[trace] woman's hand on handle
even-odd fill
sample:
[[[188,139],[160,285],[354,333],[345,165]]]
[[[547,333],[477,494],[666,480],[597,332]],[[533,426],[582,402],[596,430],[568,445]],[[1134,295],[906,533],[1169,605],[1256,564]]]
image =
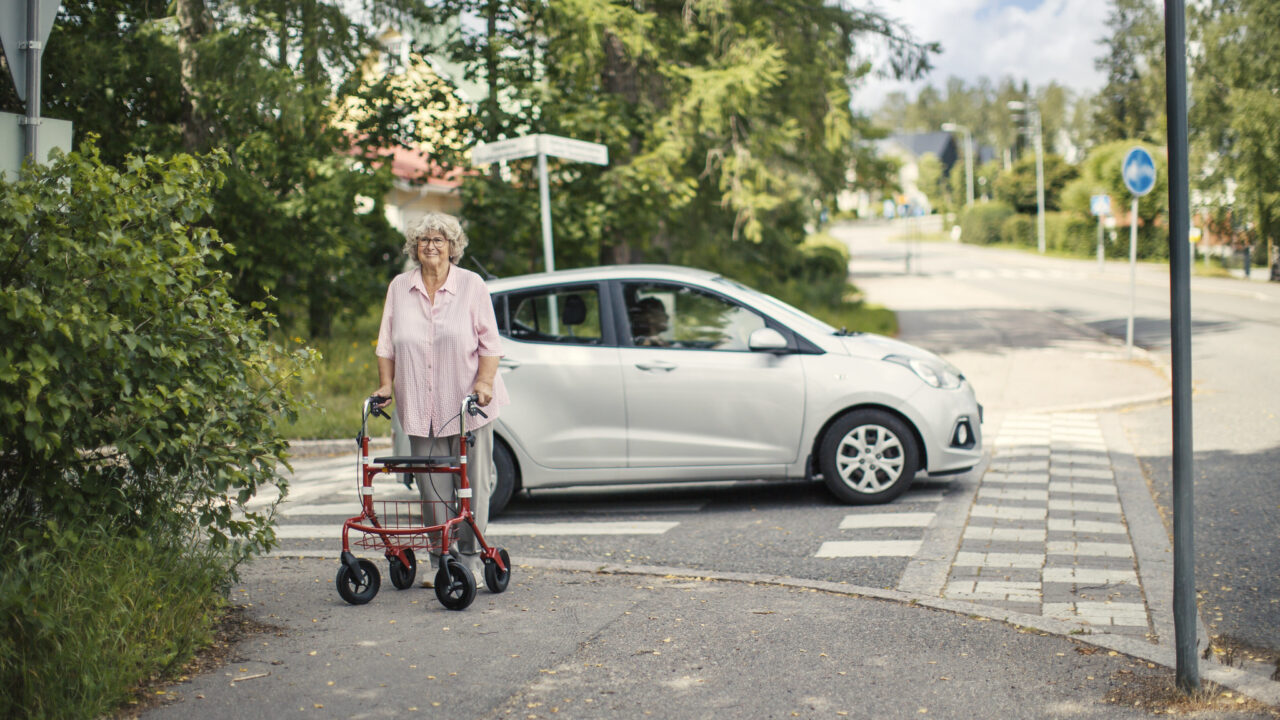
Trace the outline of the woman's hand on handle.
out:
[[[472,392],[476,397],[476,404],[481,407],[487,406],[492,401],[493,395],[493,391],[492,384],[484,381],[478,381],[474,384]]]
[[[384,408],[391,404],[393,396],[392,385],[383,385],[374,391],[373,395],[378,397],[385,398],[385,401],[378,405],[378,408]]]

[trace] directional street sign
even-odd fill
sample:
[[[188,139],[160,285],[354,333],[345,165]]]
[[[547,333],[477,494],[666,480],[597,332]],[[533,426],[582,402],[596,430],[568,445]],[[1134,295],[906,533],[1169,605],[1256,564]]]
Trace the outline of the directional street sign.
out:
[[[481,166],[526,157],[537,156],[537,166],[544,252],[544,269],[549,272],[554,270],[554,259],[548,177],[546,157],[551,156],[571,161],[608,165],[608,149],[606,145],[546,134],[536,134],[478,145],[472,152],[472,165]],[[553,305],[549,308],[552,331],[559,323]]]
[[[608,165],[608,148],[604,145],[548,134],[536,134],[481,144],[472,150],[472,165],[481,166],[542,154],[573,161],[604,165]]]
[[[1111,215],[1111,200],[1110,195],[1095,195],[1091,196],[1090,207],[1091,214],[1099,217]]]
[[[552,135],[538,135],[539,141],[539,151],[549,156],[559,157],[563,159],[600,165],[608,165],[608,148],[604,145]]]
[[[19,98],[25,102],[27,97],[27,32],[28,0],[0,0],[0,40]],[[39,41],[42,50],[49,36],[62,0],[38,0]]]
[[[1143,196],[1150,192],[1155,184],[1156,171],[1154,162],[1150,154],[1144,149],[1140,147],[1135,147],[1128,152],[1122,164],[1122,177],[1127,188],[1136,196]]]
[[[537,154],[537,135],[531,135],[493,142],[480,144],[472,150],[472,163],[476,166],[485,166],[493,163],[533,156]]]

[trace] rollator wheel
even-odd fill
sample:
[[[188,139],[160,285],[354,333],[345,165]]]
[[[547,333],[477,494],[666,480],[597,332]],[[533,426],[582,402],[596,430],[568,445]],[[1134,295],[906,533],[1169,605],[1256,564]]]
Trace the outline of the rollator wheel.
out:
[[[345,564],[340,564],[335,581],[339,595],[347,602],[354,605],[360,605],[368,603],[377,593],[380,588],[381,577],[376,565],[367,559],[361,559],[357,562],[363,576],[358,578],[353,575],[349,567]]]
[[[488,558],[484,559],[484,573],[486,588],[495,593],[501,593],[507,588],[511,575],[511,566],[508,553],[504,548],[499,548],[498,553],[506,570],[501,570],[496,562]]]
[[[389,559],[389,571],[393,585],[398,589],[406,589],[412,587],[416,574],[417,567],[415,554],[412,549],[405,549],[403,553],[408,564],[406,568],[394,554]]]
[[[435,593],[439,601],[448,610],[463,610],[473,602],[476,594],[476,583],[470,571],[461,563],[451,558],[443,558],[435,579]]]

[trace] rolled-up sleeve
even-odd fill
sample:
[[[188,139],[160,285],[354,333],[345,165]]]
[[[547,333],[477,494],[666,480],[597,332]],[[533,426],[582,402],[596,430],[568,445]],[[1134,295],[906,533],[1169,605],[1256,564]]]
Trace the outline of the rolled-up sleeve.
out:
[[[491,296],[486,286],[481,283],[478,291],[479,297],[475,300],[476,312],[475,330],[478,340],[478,355],[483,356],[502,356],[501,341]]]
[[[392,325],[393,321],[396,292],[396,282],[389,283],[375,353],[379,357],[390,359],[395,359],[395,354]]]

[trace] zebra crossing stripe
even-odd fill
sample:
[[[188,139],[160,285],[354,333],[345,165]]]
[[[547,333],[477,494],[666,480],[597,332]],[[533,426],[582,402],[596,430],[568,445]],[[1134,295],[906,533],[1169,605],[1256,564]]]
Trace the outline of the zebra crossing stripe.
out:
[[[935,517],[935,513],[875,513],[847,515],[839,525],[839,529],[900,528],[921,528],[928,527]]]
[[[919,552],[923,540],[890,540],[888,541],[829,541],[823,543],[815,557],[837,558],[842,557],[913,557]]]
[[[484,531],[484,536],[535,536],[556,535],[573,536],[596,535],[654,535],[663,534],[677,526],[679,522],[643,521],[621,521],[613,522],[508,523],[490,523]],[[324,539],[340,537],[342,525],[336,522],[329,524],[286,524],[276,527],[276,537],[282,539]]]

